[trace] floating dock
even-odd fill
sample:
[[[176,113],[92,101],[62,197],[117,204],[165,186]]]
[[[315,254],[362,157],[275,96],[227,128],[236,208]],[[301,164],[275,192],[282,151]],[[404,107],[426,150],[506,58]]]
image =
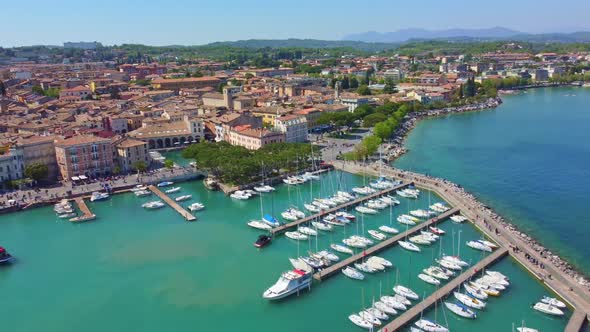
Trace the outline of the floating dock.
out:
[[[444,221],[453,215],[459,213],[458,209],[454,208],[445,212],[440,215],[423,222],[404,232],[402,232],[371,247],[363,250],[363,252],[352,256],[328,267],[314,274],[314,279],[319,281],[327,278],[341,271],[341,269],[360,260],[365,257],[375,254],[394,245],[399,241],[432,225]]]
[[[372,194],[360,197],[356,199],[329,209],[320,212],[304,218],[282,225],[271,230],[271,232],[273,235],[281,233],[289,229],[297,226],[301,224],[307,223],[332,213],[358,205],[364,202],[390,193],[409,186],[409,183],[404,183],[384,190],[378,191]]]
[[[509,253],[507,249],[501,247],[486,257],[475,265],[470,267],[464,272],[439,289],[419,303],[410,308],[395,319],[379,330],[382,332],[391,332],[396,331],[407,325],[423,311],[432,306],[437,302],[438,302],[449,294],[463,283],[487,267],[505,256]]]
[[[155,186],[151,184],[148,188],[161,199],[171,207],[175,210],[188,221],[196,221],[197,218],[189,212],[187,211],[175,201],[169,197]]]
[[[70,222],[83,222],[96,219],[96,215],[92,213],[86,204],[83,198],[81,197],[77,197],[79,198],[75,198],[75,201],[78,207],[78,208],[82,213],[82,215],[80,216],[69,219]]]
[[[564,331],[567,332],[576,332],[583,331],[583,329],[586,323],[587,315],[583,310],[576,309],[570,318],[566,327]]]

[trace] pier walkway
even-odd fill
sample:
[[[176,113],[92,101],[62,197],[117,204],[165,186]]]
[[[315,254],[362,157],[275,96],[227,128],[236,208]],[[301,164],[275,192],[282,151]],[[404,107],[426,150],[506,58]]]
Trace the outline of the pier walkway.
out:
[[[398,185],[391,188],[385,189],[369,195],[359,197],[359,198],[326,210],[323,210],[320,212],[298,220],[282,225],[271,230],[271,232],[273,235],[281,233],[289,229],[325,216],[332,213],[355,206],[364,202],[375,198],[384,195],[391,193],[403,188],[407,187],[410,183],[402,183]]]
[[[82,213],[82,215],[80,216],[69,219],[70,222],[82,222],[92,220],[96,218],[96,215],[92,213],[86,204],[83,198],[81,197],[77,197],[75,201],[79,209]]]
[[[422,311],[427,309],[446,296],[477,273],[505,256],[510,252],[505,248],[499,248],[495,251],[486,257],[475,265],[470,267],[464,272],[439,289],[419,303],[418,303],[403,313],[391,322],[384,326],[380,331],[383,332],[390,332],[395,331],[410,323],[415,317],[419,316]]]
[[[577,332],[582,331],[586,322],[587,314],[581,310],[575,310],[573,314],[570,318],[564,332]]]
[[[439,222],[444,221],[460,211],[457,209],[450,209],[440,215],[423,222],[404,232],[402,232],[371,247],[363,250],[363,252],[352,256],[328,267],[314,274],[314,279],[319,281],[329,277],[336,273],[340,272],[342,268],[354,263],[363,258],[377,253],[396,244],[399,241],[430,226]]]
[[[175,210],[188,221],[195,221],[196,217],[187,211],[182,207],[175,201],[169,197],[155,186],[151,184],[148,188],[161,199],[171,207]]]

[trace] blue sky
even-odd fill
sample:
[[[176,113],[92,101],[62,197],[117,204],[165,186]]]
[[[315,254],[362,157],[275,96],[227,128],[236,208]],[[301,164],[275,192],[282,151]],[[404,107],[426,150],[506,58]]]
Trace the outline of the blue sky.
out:
[[[100,41],[105,44],[138,43],[153,45],[168,45],[175,44],[194,45],[217,41],[248,39],[310,38],[336,40],[347,34],[372,30],[384,32],[405,28],[445,29],[450,28],[485,28],[495,26],[502,26],[526,32],[553,32],[590,30],[590,21],[587,16],[590,11],[590,0],[562,0],[558,2],[545,0],[496,0],[492,1],[464,0],[417,0],[409,1],[387,0],[341,0],[337,1],[305,0],[278,1],[274,0],[210,0],[205,2],[198,0],[106,0],[86,1],[64,0],[2,0],[1,6],[3,31],[0,35],[0,46],[15,46],[39,44],[61,44],[65,41]]]

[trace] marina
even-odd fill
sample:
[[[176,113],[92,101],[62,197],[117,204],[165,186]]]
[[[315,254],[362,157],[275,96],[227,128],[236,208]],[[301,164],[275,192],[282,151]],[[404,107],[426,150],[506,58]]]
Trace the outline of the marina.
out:
[[[77,205],[78,209],[82,212],[82,215],[69,219],[70,222],[81,222],[93,220],[96,218],[96,215],[92,213],[90,209],[88,207],[83,197],[79,197],[74,200]]]
[[[178,202],[172,199],[155,186],[151,184],[148,188],[156,195],[166,203],[177,212],[188,221],[195,221],[196,217],[179,205]]]

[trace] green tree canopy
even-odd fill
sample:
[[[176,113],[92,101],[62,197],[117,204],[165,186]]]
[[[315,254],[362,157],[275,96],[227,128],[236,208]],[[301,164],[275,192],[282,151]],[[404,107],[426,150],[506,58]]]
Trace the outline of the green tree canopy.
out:
[[[45,164],[39,163],[35,163],[29,165],[25,167],[24,174],[27,178],[37,181],[41,181],[46,179],[48,175],[48,166]]]

